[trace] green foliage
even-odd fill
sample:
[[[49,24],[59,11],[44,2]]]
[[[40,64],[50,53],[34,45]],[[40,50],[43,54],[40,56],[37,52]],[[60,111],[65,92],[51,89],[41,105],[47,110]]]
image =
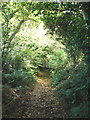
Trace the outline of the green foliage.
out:
[[[87,103],[83,103],[79,105],[80,106],[74,107],[72,108],[70,112],[71,119],[72,118],[87,118],[88,116],[88,104]]]
[[[59,36],[58,38],[61,38],[62,36],[62,39],[60,39],[62,43],[66,46],[67,50],[70,54],[75,64],[78,58],[79,53],[83,53],[82,52],[86,55],[86,52],[88,52],[88,31],[86,21],[83,20],[83,17],[80,11],[84,8],[82,8],[82,2],[81,4],[75,3],[62,3],[60,8],[58,5],[56,9],[55,9],[52,7],[51,10],[49,6],[43,11],[46,13],[44,13],[42,18],[44,22],[46,28],[48,28],[49,33]],[[51,3],[48,5],[52,6],[56,6],[56,3]],[[52,23],[51,21],[52,19]],[[46,3],[45,4],[46,6]]]
[[[2,7],[2,37],[3,35],[2,42],[2,60],[3,66],[2,64],[3,72],[3,98],[5,98],[4,103],[6,104],[12,99],[10,90],[13,88],[19,89],[35,85],[35,73],[40,69],[49,69],[52,79],[51,80],[53,86],[56,87],[60,100],[66,101],[70,108],[70,117],[80,118],[81,117],[86,118],[88,115],[88,82],[90,78],[88,75],[88,63],[89,53],[88,46],[89,48],[88,41],[89,38],[88,33],[88,29],[87,25],[90,25],[89,7],[87,3],[75,3],[71,2],[63,3],[63,1],[59,7],[59,3],[49,2],[38,2],[34,3],[30,2],[22,2],[18,3],[12,2],[5,2],[1,3]],[[41,37],[31,37],[35,35],[33,31],[39,25],[41,20],[44,22],[44,28],[48,28],[48,33],[52,35],[51,39],[59,41],[56,45],[56,41],[50,45],[39,45],[38,40]],[[87,19],[83,21],[83,16],[80,10],[84,10]],[[44,43],[47,38],[44,38],[45,36],[41,38]]]
[[[88,87],[88,61],[87,59],[89,55],[88,52],[89,54],[88,46],[89,48],[88,39],[88,31],[89,33],[87,26],[88,25],[90,24],[90,15],[88,15],[87,20],[88,21],[83,20],[83,17],[81,13],[81,10],[84,10],[85,14],[89,14],[89,5],[85,3],[61,3],[61,5],[59,8],[58,4],[56,8],[54,8],[56,5],[56,3],[50,3],[48,7],[48,3],[43,3],[43,6],[46,6],[46,10],[41,4],[41,9],[38,10],[41,11],[41,15],[42,13],[42,9],[44,9],[43,12],[43,16],[41,16],[41,19],[44,21],[45,27],[49,29],[48,32],[53,35],[57,35],[56,36],[61,43],[66,46],[66,52],[68,57],[65,64],[65,60],[61,59],[63,58],[61,54],[55,56],[55,54],[51,55],[48,55],[48,58],[50,58],[49,64],[49,68],[50,66],[52,73],[51,71],[52,81],[52,85],[56,87],[61,99],[65,101],[70,105],[71,109],[71,116],[78,117],[88,117],[87,115]],[[84,7],[87,6],[87,8]],[[54,7],[51,6],[53,5]],[[81,114],[84,113],[86,114]],[[86,106],[85,104],[86,102]]]
[[[26,72],[22,70],[18,70],[16,71],[15,69],[15,71],[10,74],[11,73],[7,74],[3,74],[3,83],[6,84],[10,85],[12,88],[19,88],[30,87],[30,85],[34,84],[35,80],[35,79],[32,72]]]
[[[88,79],[89,81],[88,74],[88,70],[86,65],[82,64],[78,65],[76,68],[72,68],[74,67],[68,69],[67,71],[67,69],[63,70],[59,70],[58,72],[53,71],[52,78],[52,85],[56,87],[58,94],[60,98],[60,100],[67,101],[67,103],[70,107],[71,108],[70,112],[70,116],[75,117],[75,118],[78,117],[88,117],[88,112],[86,112],[88,109]],[[85,113],[87,114],[82,114],[82,112]]]
[[[54,48],[55,52],[54,50],[53,56],[51,53],[51,55],[47,55],[49,61],[48,64],[49,68],[56,69],[58,69],[64,65],[68,62],[67,56],[64,50],[63,49],[59,51]]]

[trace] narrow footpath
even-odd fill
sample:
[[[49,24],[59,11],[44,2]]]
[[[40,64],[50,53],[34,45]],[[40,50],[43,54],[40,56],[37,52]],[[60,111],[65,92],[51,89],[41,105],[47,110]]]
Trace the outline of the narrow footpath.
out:
[[[23,93],[23,95],[21,99],[23,101],[20,101],[20,105],[18,105],[18,108],[16,112],[14,112],[12,116],[15,116],[19,118],[67,118],[68,116],[66,112],[65,113],[65,109],[63,103],[60,102],[56,94],[55,93],[55,89],[51,86],[50,82],[50,78],[48,74],[44,72],[38,72],[37,78],[37,82],[35,86],[33,91],[29,91],[29,90],[25,93]]]

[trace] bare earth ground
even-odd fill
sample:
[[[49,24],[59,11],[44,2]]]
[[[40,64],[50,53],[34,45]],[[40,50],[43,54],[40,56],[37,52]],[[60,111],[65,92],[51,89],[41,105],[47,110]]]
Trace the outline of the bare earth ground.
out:
[[[55,93],[55,89],[50,85],[50,79],[49,81],[50,77],[44,72],[38,72],[37,78],[37,82],[35,86],[33,91],[29,90],[20,94],[19,92],[19,96],[18,103],[17,101],[15,105],[16,105],[17,109],[12,113],[11,114],[9,117],[14,118],[67,118],[68,116],[64,106],[63,103],[61,103]],[[13,110],[14,108],[15,106],[13,106]]]

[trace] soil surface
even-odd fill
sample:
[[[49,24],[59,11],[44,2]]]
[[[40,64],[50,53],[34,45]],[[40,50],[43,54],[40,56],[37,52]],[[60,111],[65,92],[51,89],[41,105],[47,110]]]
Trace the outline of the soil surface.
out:
[[[19,98],[15,104],[15,106],[13,106],[13,110],[16,107],[15,111],[12,113],[11,114],[9,117],[14,118],[67,118],[68,116],[63,103],[58,99],[58,97],[55,92],[55,88],[52,87],[50,83],[50,77],[47,73],[43,72],[38,72],[37,77],[37,82],[33,90],[29,89],[28,90],[23,92],[24,93],[16,92],[18,97]]]

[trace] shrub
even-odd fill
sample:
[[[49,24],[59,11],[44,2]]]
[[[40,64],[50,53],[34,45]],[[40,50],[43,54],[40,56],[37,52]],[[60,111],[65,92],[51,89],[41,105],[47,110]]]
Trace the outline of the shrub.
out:
[[[80,117],[78,118],[83,117],[85,118],[88,117],[88,82],[90,78],[88,76],[88,66],[85,64],[79,63],[81,64],[77,64],[79,65],[75,67],[71,66],[70,68],[68,67],[63,70],[53,70],[53,72],[51,74],[52,77],[51,82],[54,87],[56,87],[58,95],[59,95],[60,100],[65,101],[65,104],[67,100],[67,104],[70,108],[70,117],[74,117],[75,118]]]
[[[8,74],[3,73],[3,83],[10,85],[12,88],[16,88],[14,87],[19,88],[23,88],[27,86],[33,85],[35,81],[35,78],[32,72],[27,72],[21,69],[19,70],[16,71],[15,69],[13,73],[12,71],[11,75],[10,73]]]

